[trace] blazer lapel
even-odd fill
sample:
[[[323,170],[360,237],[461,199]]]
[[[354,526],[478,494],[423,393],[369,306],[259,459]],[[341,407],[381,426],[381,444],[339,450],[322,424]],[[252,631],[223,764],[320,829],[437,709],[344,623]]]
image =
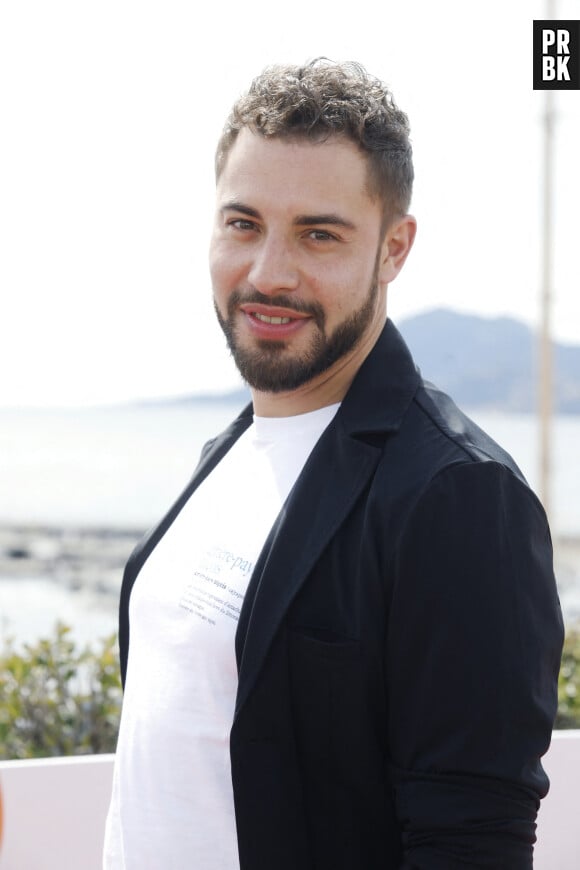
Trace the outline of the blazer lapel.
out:
[[[321,437],[273,527],[263,548],[245,596],[236,636],[236,653],[239,669],[239,681],[236,709],[236,716],[251,691],[268,651],[271,642],[283,619],[285,613],[319,557],[348,514],[360,493],[373,473],[380,456],[380,449],[344,436],[337,427],[331,425]]]

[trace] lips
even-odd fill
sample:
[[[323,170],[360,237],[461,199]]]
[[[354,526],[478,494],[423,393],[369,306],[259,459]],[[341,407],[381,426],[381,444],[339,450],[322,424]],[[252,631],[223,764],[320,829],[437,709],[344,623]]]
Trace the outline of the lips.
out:
[[[311,318],[309,314],[285,307],[271,306],[258,303],[244,303],[239,306],[251,331],[256,337],[270,339],[281,339],[289,337],[301,329]]]

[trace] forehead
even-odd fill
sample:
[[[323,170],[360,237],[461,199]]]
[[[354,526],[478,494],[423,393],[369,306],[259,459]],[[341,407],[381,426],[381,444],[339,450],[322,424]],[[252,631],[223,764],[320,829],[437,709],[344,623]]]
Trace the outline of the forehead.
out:
[[[307,200],[319,207],[324,204],[326,209],[348,203],[353,207],[373,208],[368,186],[368,169],[366,157],[353,142],[343,136],[333,136],[321,141],[270,137],[266,138],[245,128],[240,132],[228,155],[217,182],[218,201],[221,197],[241,198],[245,202],[249,196],[263,197],[279,204],[294,205],[302,210]]]

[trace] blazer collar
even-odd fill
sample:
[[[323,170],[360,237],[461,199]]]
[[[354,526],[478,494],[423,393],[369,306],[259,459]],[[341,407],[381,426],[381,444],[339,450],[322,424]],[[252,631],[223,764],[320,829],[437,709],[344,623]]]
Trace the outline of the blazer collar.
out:
[[[420,374],[402,337],[392,322],[388,320],[376,343],[357,373],[340,409],[340,416],[347,432],[353,436],[398,430],[420,382]]]

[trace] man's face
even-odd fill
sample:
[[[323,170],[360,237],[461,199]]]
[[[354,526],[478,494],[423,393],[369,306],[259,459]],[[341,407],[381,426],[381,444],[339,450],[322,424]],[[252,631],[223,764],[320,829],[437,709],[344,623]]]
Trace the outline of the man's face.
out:
[[[210,263],[216,312],[237,365],[244,379],[257,391],[274,392],[292,391],[341,363],[366,337],[377,337],[385,318],[385,293],[379,286],[382,252],[380,204],[368,195],[366,161],[354,144],[339,136],[320,143],[267,139],[243,129],[234,144],[217,184],[217,210],[210,250]]]

